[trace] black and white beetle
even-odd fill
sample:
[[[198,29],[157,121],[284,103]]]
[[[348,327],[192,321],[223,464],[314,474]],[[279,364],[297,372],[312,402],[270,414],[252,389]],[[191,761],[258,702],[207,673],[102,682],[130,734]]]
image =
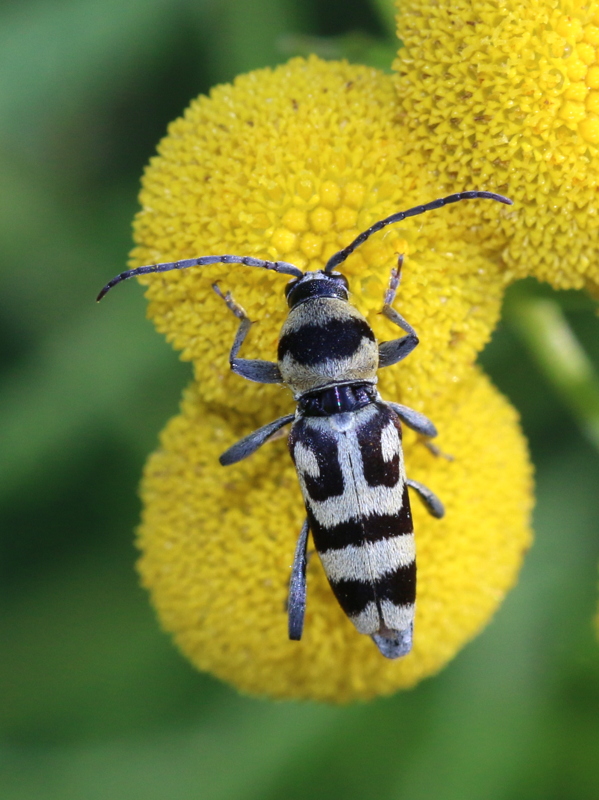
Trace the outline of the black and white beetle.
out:
[[[117,283],[134,276],[220,263],[258,267],[293,276],[285,291],[290,311],[279,336],[278,363],[236,357],[251,327],[250,319],[229,293],[223,294],[216,282],[212,287],[240,321],[229,359],[232,371],[253,382],[286,384],[297,402],[296,412],[278,419],[245,437],[222,454],[219,461],[224,467],[246,458],[290,422],[289,448],[296,467],[307,512],[295,552],[290,583],[288,605],[289,638],[301,639],[306,601],[307,538],[310,531],[334,595],[358,632],[370,635],[382,654],[390,660],[408,654],[412,647],[416,589],[415,545],[407,487],[415,490],[432,516],[440,518],[445,513],[441,502],[428,488],[406,477],[401,446],[401,422],[427,438],[437,434],[434,424],[422,414],[397,403],[383,401],[376,389],[377,369],[401,362],[418,344],[417,333],[392,306],[399,284],[403,259],[400,255],[384,298],[382,313],[407,335],[377,345],[372,329],[359,311],[349,303],[348,281],[335,268],[374,233],[391,224],[458,201],[477,198],[492,199],[511,206],[512,201],[500,195],[483,191],[465,191],[391,215],[373,225],[329,259],[324,269],[305,273],[291,263],[228,255],[208,256],[130,269],[113,278],[98,295],[98,301]]]

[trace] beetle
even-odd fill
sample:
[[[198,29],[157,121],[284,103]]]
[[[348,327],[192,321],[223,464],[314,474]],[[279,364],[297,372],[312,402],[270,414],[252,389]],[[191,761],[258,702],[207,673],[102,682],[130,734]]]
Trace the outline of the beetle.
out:
[[[285,290],[289,311],[279,336],[277,362],[237,358],[252,323],[241,306],[215,282],[212,287],[240,323],[228,358],[233,372],[253,382],[284,384],[291,390],[297,405],[295,412],[275,420],[243,438],[221,455],[220,462],[225,467],[247,458],[285,426],[291,424],[288,442],[308,514],[300,533],[292,565],[287,608],[289,639],[301,639],[306,605],[307,542],[310,531],[329,583],[340,605],[359,633],[370,635],[383,656],[393,659],[407,655],[412,649],[416,593],[415,545],[408,487],[416,492],[431,515],[439,519],[445,513],[442,503],[430,489],[406,476],[402,451],[402,423],[428,439],[438,435],[434,424],[423,414],[398,403],[383,400],[376,389],[378,369],[399,363],[413,351],[419,340],[415,330],[393,307],[401,276],[404,255],[399,256],[384,297],[382,314],[404,332],[400,338],[378,344],[366,318],[349,301],[349,284],[344,275],[336,270],[363,242],[386,226],[446,205],[468,199],[490,199],[511,206],[509,198],[487,191],[464,191],[393,214],[368,228],[329,259],[323,270],[303,272],[291,263],[231,255],[213,255],[128,269],[108,282],[98,295],[98,302],[115,285],[134,276],[221,263],[268,269],[292,277]]]

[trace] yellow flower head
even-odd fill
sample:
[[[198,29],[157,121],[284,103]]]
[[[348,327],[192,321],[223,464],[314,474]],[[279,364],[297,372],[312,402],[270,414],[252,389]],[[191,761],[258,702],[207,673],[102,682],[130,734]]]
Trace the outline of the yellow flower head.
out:
[[[599,2],[574,0],[438,0],[401,0],[398,32],[405,45],[398,53],[396,85],[412,161],[418,159],[424,176],[440,190],[471,185],[493,187],[514,199],[513,212],[500,217],[505,246],[506,280],[532,275],[559,288],[584,288],[596,294],[599,287],[599,219],[597,200],[599,181]],[[457,214],[479,214],[478,210],[460,209]]]
[[[264,446],[249,459],[224,471],[216,461],[223,450],[257,424],[255,418],[245,416],[242,427],[232,415],[217,413],[200,399],[197,386],[186,393],[181,415],[171,420],[162,436],[161,447],[148,462],[143,487],[145,514],[138,541],[143,552],[139,568],[164,625],[193,663],[249,692],[277,697],[300,697],[339,702],[391,692],[414,683],[439,669],[484,625],[514,581],[530,539],[531,478],[527,455],[514,410],[476,370],[455,392],[430,406],[442,432],[442,446],[455,460],[435,459],[413,436],[407,437],[406,460],[410,477],[433,486],[446,503],[446,519],[432,520],[416,499],[412,502],[417,545],[418,583],[414,649],[410,655],[394,662],[383,658],[368,636],[359,635],[336,603],[316,554],[309,562],[307,614],[301,643],[288,641],[285,609],[291,560],[305,514],[295,472],[283,440]]]
[[[297,481],[283,441],[269,443],[244,462],[222,469],[217,456],[244,434],[294,408],[288,390],[249,383],[229,372],[228,355],[238,322],[210,288],[217,278],[255,321],[241,355],[273,360],[285,311],[284,278],[262,270],[220,265],[146,277],[151,318],[194,366],[195,382],[185,396],[181,415],[171,421],[147,467],[143,485],[144,515],[139,535],[141,573],[163,623],[193,662],[247,691],[279,697],[308,697],[337,702],[387,693],[412,684],[441,667],[485,624],[515,579],[530,538],[531,470],[515,412],[472,364],[496,323],[506,278],[499,253],[505,239],[496,226],[511,210],[489,201],[474,201],[392,225],[360,247],[343,265],[356,307],[366,316],[379,339],[397,338],[397,330],[379,313],[396,253],[406,254],[403,282],[396,305],[420,334],[422,344],[405,363],[381,371],[379,388],[384,399],[403,402],[427,414],[440,428],[439,446],[454,459],[435,458],[409,430],[404,437],[408,475],[430,486],[447,504],[446,519],[432,520],[414,503],[419,582],[414,652],[399,661],[386,661],[367,637],[358,634],[337,605],[316,555],[308,567],[308,610],[302,642],[287,640],[285,602],[295,542],[305,515]],[[327,258],[378,219],[443,193],[429,183],[399,115],[393,79],[373,69],[310,59],[248,74],[194,102],[183,117],[172,124],[144,178],[133,265],[223,253],[287,260],[304,269],[322,268]],[[470,183],[451,190],[488,187]]]
[[[133,265],[220,253],[286,260],[303,269],[321,269],[328,258],[371,224],[392,213],[439,196],[435,188],[421,186],[419,166],[406,159],[405,135],[397,120],[397,103],[392,79],[374,69],[299,58],[277,69],[253,72],[194,101],[183,117],[174,122],[146,171],[140,198],[143,207],[136,219]],[[502,267],[492,240],[493,228],[483,235],[485,245],[468,242],[469,224],[455,206],[387,228],[360,248],[343,265],[355,302],[381,339],[395,337],[397,329],[381,317],[382,300],[397,253],[405,253],[408,259],[399,300],[416,329],[427,326],[416,358],[408,360],[401,370],[380,373],[382,391],[417,407],[433,392],[442,392],[466,374],[498,320],[503,288]],[[255,357],[272,359],[287,308],[282,298],[284,279],[264,271],[218,266],[148,278],[151,317],[185,358],[193,362],[203,399],[225,407],[270,415],[291,408],[288,393],[242,381],[224,368],[237,323],[210,289],[217,278],[258,324],[249,344]],[[481,200],[480,214],[497,226],[497,220],[511,212],[509,207]]]

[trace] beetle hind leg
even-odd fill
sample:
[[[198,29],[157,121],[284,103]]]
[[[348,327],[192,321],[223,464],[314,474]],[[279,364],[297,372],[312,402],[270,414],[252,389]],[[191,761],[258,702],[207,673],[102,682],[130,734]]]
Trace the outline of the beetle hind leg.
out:
[[[427,487],[421,483],[410,479],[406,480],[407,485],[415,491],[424,505],[429,514],[434,517],[439,519],[443,517],[445,513],[444,505],[438,497]]]
[[[307,518],[302,527],[295,552],[290,581],[287,607],[288,611],[288,631],[290,640],[299,641],[302,637],[306,603],[306,579],[307,557],[307,543],[309,531],[309,524]]]

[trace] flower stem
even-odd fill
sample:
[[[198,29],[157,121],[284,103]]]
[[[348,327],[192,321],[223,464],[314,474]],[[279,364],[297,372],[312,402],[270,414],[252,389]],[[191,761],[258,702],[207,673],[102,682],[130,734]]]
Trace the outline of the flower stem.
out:
[[[558,303],[550,299],[520,296],[509,308],[509,317],[535,361],[572,413],[587,439],[599,450],[599,377],[594,366],[575,335]]]
[[[391,38],[395,39],[397,31],[396,16],[397,9],[395,8],[395,4],[389,0],[371,0],[371,4],[378,15],[381,22],[385,27],[388,34]]]

